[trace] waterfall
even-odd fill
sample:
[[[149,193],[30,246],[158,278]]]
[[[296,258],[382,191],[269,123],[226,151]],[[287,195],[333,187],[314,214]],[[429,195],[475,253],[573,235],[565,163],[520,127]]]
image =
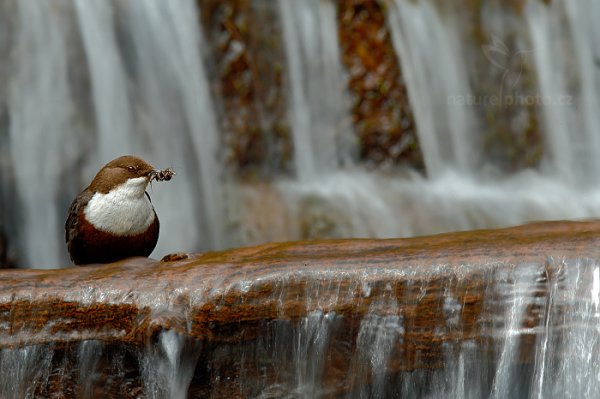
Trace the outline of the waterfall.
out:
[[[295,167],[297,176],[302,180],[315,178],[318,174],[335,170],[339,164],[337,150],[341,134],[340,129],[349,114],[344,102],[344,87],[337,35],[336,11],[334,2],[314,0],[302,1],[279,0],[280,11],[285,39],[291,94],[291,101],[290,111],[294,148]]]
[[[222,177],[218,162],[218,129],[201,52],[204,47],[203,37],[197,21],[198,12],[191,1],[167,2],[158,0],[143,2],[126,2],[129,20],[123,24],[131,27],[132,49],[136,50],[136,70],[132,75],[139,77],[138,88],[138,99],[144,108],[141,122],[146,133],[145,145],[165,164],[171,164],[183,179],[177,190],[156,189],[156,196],[162,195],[164,202],[180,208],[178,212],[168,211],[164,214],[173,219],[171,242],[162,242],[172,248],[182,236],[188,251],[199,246],[206,248],[220,248],[224,246],[223,237],[221,188],[218,184]],[[181,154],[179,158],[174,159],[173,154]]]
[[[23,264],[41,267],[58,267],[67,263],[64,241],[63,225],[69,202],[107,161],[125,153],[139,154],[158,168],[173,167],[178,177],[169,188],[158,184],[149,191],[157,208],[166,208],[160,213],[162,237],[156,251],[164,253],[174,248],[187,251],[223,247],[220,172],[217,162],[218,137],[215,117],[201,53],[202,37],[197,20],[198,13],[192,1],[168,2],[157,1],[129,2],[52,0],[44,3],[25,1],[3,6],[19,18],[12,34],[14,50],[9,66],[9,141],[16,189],[20,205],[4,204],[23,215],[19,223],[23,228],[11,230],[21,241],[20,253]]]
[[[526,14],[531,34],[541,94],[547,103],[544,109],[544,126],[549,136],[553,160],[552,164],[558,175],[568,180],[586,184],[597,182],[600,168],[597,151],[600,147],[600,137],[598,133],[598,95],[600,88],[600,74],[597,65],[600,54],[600,34],[591,17],[598,12],[598,4],[589,1],[579,2],[570,1],[550,7],[544,7],[534,2],[527,5]]]
[[[384,261],[378,268],[363,269],[360,274],[348,268],[345,272],[298,270],[298,274],[271,275],[275,289],[263,298],[275,306],[280,317],[237,329],[230,326],[218,333],[223,340],[216,344],[209,338],[197,341],[179,332],[164,330],[147,337],[145,345],[73,338],[66,346],[39,343],[17,348],[0,348],[0,394],[7,399],[51,396],[52,391],[71,392],[80,398],[96,397],[98,392],[126,397],[177,398],[232,394],[256,398],[279,397],[317,398],[322,397],[371,398],[406,397],[498,398],[594,397],[600,394],[599,361],[595,354],[599,346],[600,265],[593,259],[549,259],[545,262],[519,262],[513,265],[499,264],[426,265],[416,262],[413,267],[396,268]],[[225,293],[235,291],[243,298],[264,288],[265,281],[222,280],[216,275],[206,287],[205,294],[187,297],[191,307],[211,306]],[[165,294],[164,298],[143,298],[159,312],[165,309],[172,319],[194,324]],[[357,312],[341,313],[325,309],[337,303],[356,306]],[[305,306],[305,317],[290,318],[287,311]],[[295,278],[305,279],[305,294],[292,285]],[[361,315],[362,300],[368,300],[369,305]],[[320,286],[327,293],[323,296],[314,296]],[[435,329],[425,321],[431,318],[437,320]],[[125,292],[111,292],[115,301]],[[473,320],[466,314],[474,311],[479,314]],[[126,296],[139,295],[134,287]],[[374,282],[369,278],[378,275],[384,278]],[[72,292],[76,304],[81,293]],[[292,298],[292,304],[280,299],[285,297]],[[478,301],[476,306],[467,305],[472,300]],[[345,279],[352,282],[343,289]]]
[[[115,149],[132,149],[132,126],[129,94],[124,62],[119,53],[119,44],[116,37],[113,6],[110,2],[102,1],[87,1],[74,1],[78,21],[90,74],[94,113],[96,124],[97,139],[95,144],[97,160],[112,159],[115,153]]]
[[[481,15],[485,36],[477,40],[468,13],[430,1],[396,0],[387,7],[387,21],[406,84],[426,165],[427,177],[413,174],[392,177],[360,170],[337,169],[330,177],[321,175],[307,182],[287,180],[280,183],[279,187],[292,211],[293,218],[301,220],[299,230],[310,237],[387,237],[416,235],[478,227],[501,226],[533,220],[598,217],[600,192],[595,185],[600,171],[597,155],[600,151],[596,105],[599,101],[598,30],[590,19],[596,6],[590,2],[568,2],[559,4],[529,3],[520,11],[516,12],[492,2],[481,3]],[[493,115],[502,125],[501,129],[515,129],[517,134],[506,145],[512,152],[524,139],[518,136],[519,130],[539,126],[541,154],[537,166],[508,173],[498,172],[498,161],[491,157],[486,158],[485,137],[494,126],[488,116]],[[500,63],[485,51],[490,49],[508,58],[505,62],[516,61],[516,65]],[[513,42],[503,43],[503,31],[516,37]],[[496,81],[486,78],[488,69],[499,77]],[[303,223],[313,226],[307,235]]]
[[[191,340],[187,340],[173,331],[163,331],[159,337],[159,344],[155,346],[150,346],[142,356],[141,366],[145,390],[147,397],[155,399],[167,398],[178,399],[184,399],[188,397],[188,388],[192,379],[200,353],[200,344]]]
[[[362,144],[354,131],[345,63],[340,48],[338,2],[331,0],[277,0],[275,13],[284,46],[281,79],[288,93],[281,141],[290,140],[295,174],[274,170],[244,178],[223,166],[224,126],[219,105],[219,72],[208,48],[201,16],[195,0],[22,0],[0,3],[0,236],[8,235],[12,251],[24,267],[51,268],[68,266],[63,227],[69,203],[106,161],[126,153],[138,154],[158,168],[173,167],[177,174],[170,183],[156,183],[149,191],[161,221],[161,237],[153,257],[180,251],[196,252],[277,240],[359,237],[399,237],[511,225],[534,220],[600,217],[600,133],[600,29],[595,21],[600,5],[596,0],[530,1],[521,6],[488,0],[455,10],[435,0],[385,0],[385,23],[376,34],[389,37],[404,79],[426,170],[371,168],[354,155]],[[0,348],[0,394],[1,398],[47,397],[55,387],[68,387],[75,397],[97,397],[99,392],[114,392],[120,397],[182,398],[208,392],[217,385],[245,397],[318,397],[527,398],[600,396],[598,349],[600,345],[600,266],[597,258],[549,259],[544,264],[516,260],[514,265],[427,264],[394,271],[408,278],[401,288],[371,286],[368,273],[387,273],[376,264],[364,275],[346,271],[310,275],[309,267],[297,273],[313,281],[301,287],[307,292],[287,291],[297,276],[273,277],[272,306],[280,317],[259,323],[216,345],[208,339],[200,343],[176,329],[154,332],[139,347],[77,337],[63,347],[27,341],[27,346]],[[432,365],[410,338],[422,325],[421,305],[428,304],[444,322],[431,337],[465,336],[434,342],[439,361]],[[238,290],[242,302],[264,287],[241,272],[239,280],[227,283],[215,276],[202,292],[190,292],[185,300],[200,308],[210,296]],[[143,299],[151,317],[173,317],[181,330],[192,329],[188,314],[174,314],[176,291],[166,282],[160,291]],[[484,277],[476,328],[462,323],[467,296],[458,291],[472,273]],[[540,156],[511,168],[494,156],[499,146],[517,158],[522,145],[540,150]],[[67,295],[84,295],[85,305],[138,293],[133,286],[126,292],[92,292],[81,286]],[[344,297],[370,304],[350,318],[325,308]],[[309,300],[292,303],[307,312],[290,318],[281,298],[301,294]],[[355,380],[330,375],[329,362],[341,362]],[[338,297],[322,297],[320,288],[327,285]],[[477,328],[478,340],[457,333]],[[398,358],[410,358],[410,365],[397,365]],[[343,386],[330,386],[328,382],[342,378]],[[342,291],[341,278],[353,281]],[[411,300],[402,303],[400,289]],[[476,19],[467,11],[477,7]],[[519,361],[524,352],[531,361]]]
[[[22,252],[28,255],[26,263],[48,267],[57,266],[60,252],[62,213],[58,202],[67,170],[73,167],[78,156],[77,151],[85,142],[77,127],[72,126],[72,119],[76,117],[74,100],[70,97],[70,88],[68,64],[68,31],[72,26],[67,16],[49,2],[40,3],[33,0],[13,4],[14,10],[9,4],[3,7],[14,13],[16,29],[12,32],[13,44],[12,65],[8,72],[10,76],[7,89],[7,99],[9,120],[8,129],[0,134],[8,135],[9,150],[3,149],[3,156],[10,157],[13,168],[15,187],[2,189],[16,192],[21,204],[20,208],[3,203],[23,216],[17,222],[23,227],[11,229],[22,242]]]
[[[86,1],[52,0],[42,3],[28,1],[4,3],[0,47],[9,55],[0,61],[0,129],[2,164],[0,175],[1,230],[10,237],[10,249],[23,266],[56,267],[68,265],[62,227],[70,200],[83,189],[103,163],[123,153],[137,153],[158,168],[173,167],[178,175],[169,183],[155,184],[149,191],[161,221],[161,234],[154,258],[174,251],[198,251],[279,240],[343,237],[395,237],[516,224],[532,220],[597,217],[600,213],[600,192],[594,185],[600,172],[598,126],[600,34],[591,17],[598,6],[592,1],[555,3],[531,2],[518,11],[483,1],[478,20],[466,11],[443,6],[434,1],[395,0],[384,7],[385,21],[377,35],[388,34],[404,80],[426,171],[372,169],[356,157],[362,142],[354,130],[346,71],[338,30],[343,22],[335,1],[279,1],[257,18],[278,19],[269,30],[282,42],[281,78],[270,79],[286,87],[287,117],[260,116],[268,120],[281,120],[288,126],[278,126],[277,146],[289,140],[292,171],[271,170],[247,179],[224,167],[225,138],[222,105],[234,102],[212,102],[219,94],[219,73],[205,37],[201,15],[194,1]],[[516,154],[523,146],[540,152],[529,163],[504,170],[494,153]],[[514,67],[492,57],[500,53],[505,56],[523,55]],[[473,20],[481,22],[482,33],[474,36]],[[500,104],[487,104],[489,94],[499,96]],[[275,134],[263,125],[265,142]],[[504,102],[507,96],[524,104],[510,105]],[[257,45],[243,47],[248,51],[262,51]],[[537,131],[531,144],[528,129]],[[489,141],[502,133],[505,140]]]
[[[457,26],[441,19],[432,2],[428,1],[418,3],[408,0],[396,0],[390,8],[388,15],[395,45],[405,78],[416,120],[417,128],[425,159],[427,171],[432,176],[438,176],[449,168],[468,173],[475,167],[474,156],[474,148],[476,137],[473,133],[477,128],[472,110],[453,104],[453,97],[465,96],[471,92],[462,51],[460,38],[457,34]]]

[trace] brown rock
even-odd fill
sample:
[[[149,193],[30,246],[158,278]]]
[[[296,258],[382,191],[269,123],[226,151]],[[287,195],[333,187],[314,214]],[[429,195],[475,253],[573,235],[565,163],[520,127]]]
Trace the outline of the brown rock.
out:
[[[327,388],[333,397],[343,391],[363,389],[356,384],[368,383],[370,374],[361,358],[361,346],[369,342],[369,319],[376,328],[378,320],[397,320],[402,328],[395,331],[402,336],[391,341],[386,373],[442,367],[445,348],[466,341],[489,342],[490,314],[484,314],[484,297],[496,283],[489,276],[533,264],[542,266],[536,295],[544,296],[553,271],[548,259],[599,258],[600,221],[542,223],[507,229],[456,233],[411,239],[314,241],[270,244],[226,251],[168,258],[160,262],[144,258],[134,258],[108,265],[56,270],[0,270],[0,348],[8,349],[34,345],[53,348],[56,367],[74,362],[82,341],[102,343],[102,356],[123,356],[119,377],[127,381],[129,392],[119,394],[134,396],[140,390],[139,353],[155,349],[161,331],[176,331],[186,347],[194,347],[199,358],[189,390],[202,397],[236,395],[246,397],[264,393],[265,387],[286,387],[282,381],[297,378],[290,356],[300,350],[306,361],[319,365],[320,372],[306,378]],[[59,389],[81,390],[73,374],[61,372],[55,375]],[[521,344],[521,362],[532,361],[531,352],[527,334]],[[531,306],[524,323],[539,325],[541,313]],[[97,362],[100,372],[110,373],[115,362]],[[310,338],[311,328],[326,335],[325,342]],[[47,384],[37,389],[43,393],[51,389]],[[447,303],[450,297],[456,305],[452,311]]]

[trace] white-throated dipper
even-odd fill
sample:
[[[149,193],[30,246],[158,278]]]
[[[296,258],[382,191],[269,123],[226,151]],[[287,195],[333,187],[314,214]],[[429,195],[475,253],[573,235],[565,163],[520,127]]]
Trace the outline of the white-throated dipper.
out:
[[[86,189],[75,198],[70,206],[65,226],[67,247],[72,261],[77,265],[96,263],[108,263],[134,256],[149,256],[155,247],[159,237],[159,221],[146,189],[151,180],[168,180],[173,173],[168,169],[168,178],[164,178],[163,171],[156,170],[142,159],[131,155],[126,155],[115,159],[103,166]]]

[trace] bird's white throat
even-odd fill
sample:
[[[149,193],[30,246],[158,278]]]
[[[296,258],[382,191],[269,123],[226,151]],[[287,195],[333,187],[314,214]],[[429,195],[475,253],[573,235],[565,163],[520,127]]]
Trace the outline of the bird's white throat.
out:
[[[155,214],[152,204],[145,192],[148,183],[148,179],[141,177],[137,178],[129,179],[124,183],[114,188],[109,192],[105,194],[97,192],[93,195],[84,210],[84,214],[89,223],[99,230],[115,234],[128,236],[138,234],[143,232],[151,225],[154,220]]]

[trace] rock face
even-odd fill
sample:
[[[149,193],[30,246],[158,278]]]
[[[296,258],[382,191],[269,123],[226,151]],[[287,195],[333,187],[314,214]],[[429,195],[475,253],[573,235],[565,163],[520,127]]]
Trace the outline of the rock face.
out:
[[[187,259],[163,262],[138,257],[109,265],[57,270],[0,270],[0,396],[5,397],[140,397],[225,397],[397,397],[459,393],[470,385],[471,398],[494,389],[509,394],[524,392],[561,392],[556,386],[558,368],[541,376],[532,372],[520,385],[515,384],[515,367],[537,370],[541,365],[556,361],[567,348],[562,335],[569,317],[593,317],[593,312],[583,314],[578,304],[597,305],[600,297],[597,262],[600,258],[600,222],[559,222],[534,224],[510,229],[466,232],[410,239],[322,241],[268,244],[256,247],[193,255]],[[448,385],[450,380],[463,381],[462,388]],[[448,378],[449,373],[459,372],[462,363],[462,377]],[[10,375],[8,366],[22,371]],[[437,385],[431,383],[434,378],[444,382]]]

